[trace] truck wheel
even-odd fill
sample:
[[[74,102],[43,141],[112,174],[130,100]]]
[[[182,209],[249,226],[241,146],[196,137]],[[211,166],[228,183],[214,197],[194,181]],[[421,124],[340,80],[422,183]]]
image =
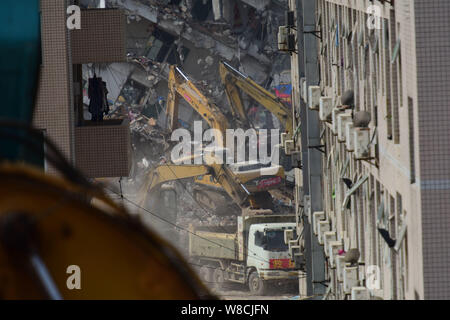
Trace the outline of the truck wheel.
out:
[[[249,288],[251,293],[257,295],[265,295],[266,291],[266,285],[261,279],[256,271],[254,271],[250,274],[248,284],[249,284]]]
[[[217,289],[223,289],[225,280],[224,279],[224,273],[222,269],[218,268],[217,267],[214,271],[213,276],[213,280],[214,284]]]
[[[201,267],[199,273],[200,273],[200,277],[207,285],[211,285],[213,281],[213,269],[210,267],[205,265]]]

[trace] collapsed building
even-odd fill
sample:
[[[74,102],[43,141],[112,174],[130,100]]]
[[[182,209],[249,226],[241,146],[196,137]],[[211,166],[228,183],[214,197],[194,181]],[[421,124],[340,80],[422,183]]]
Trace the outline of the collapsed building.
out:
[[[170,65],[179,65],[215,103],[225,110],[229,109],[218,73],[218,64],[221,59],[236,65],[258,83],[267,88],[276,89],[279,85],[290,85],[289,57],[277,51],[277,31],[284,18],[283,6],[288,5],[284,2],[254,1],[180,1],[108,0],[103,3],[108,8],[119,8],[125,11],[127,16],[126,41],[128,62],[95,65],[95,64],[83,65],[84,105],[88,105],[87,89],[89,77],[97,74],[104,79],[108,87],[108,101],[112,108],[108,118],[125,117],[130,118],[133,137],[133,144],[140,145],[137,149],[146,148],[145,142],[150,141],[160,144],[162,136],[157,132],[166,125],[165,112],[165,104],[167,97],[167,78]],[[190,130],[194,122],[202,118],[182,101],[179,113],[179,125]],[[81,0],[80,5],[85,8],[97,8],[101,1],[89,0]],[[151,147],[147,154],[159,154]],[[85,107],[84,117],[89,120],[90,116]],[[142,155],[135,159],[135,163],[142,161]],[[151,158],[150,162],[159,160]]]
[[[280,98],[289,102],[290,95],[284,93],[280,86],[290,86],[289,56],[279,53],[277,47],[277,33],[279,25],[283,23],[285,2],[255,1],[167,1],[109,0],[104,2],[105,7],[122,9],[126,14],[126,41],[127,61],[107,64],[83,64],[84,119],[89,119],[88,79],[98,74],[108,85],[108,100],[111,110],[106,118],[128,118],[130,122],[133,158],[131,171],[128,179],[121,179],[115,186],[117,193],[125,193],[128,198],[134,200],[147,171],[165,160],[166,151],[170,149],[170,132],[166,131],[167,121],[165,111],[168,92],[169,65],[179,65],[192,79],[198,88],[226,113],[230,112],[226,96],[219,75],[219,63],[222,59],[236,66],[263,87],[278,93]],[[183,215],[179,215],[176,224],[185,227],[192,223],[198,225],[214,223],[221,226],[236,225],[235,216],[214,214],[218,212],[239,212],[238,208],[227,207],[222,210],[218,209],[213,212],[199,205],[192,196],[193,183],[185,181],[181,183],[174,183],[180,200],[183,204]],[[193,129],[194,121],[205,121],[186,102],[180,101],[178,125],[189,130]],[[291,210],[291,202],[281,195],[275,204],[278,211]],[[98,8],[100,1],[86,0],[79,3],[83,8]],[[278,120],[267,111],[260,111],[272,118],[275,126],[279,127]],[[186,232],[180,229],[177,233],[180,240],[187,237]],[[252,102],[249,97],[244,98],[250,109]],[[226,203],[226,198],[221,197],[217,202]],[[181,244],[187,241],[175,241]]]

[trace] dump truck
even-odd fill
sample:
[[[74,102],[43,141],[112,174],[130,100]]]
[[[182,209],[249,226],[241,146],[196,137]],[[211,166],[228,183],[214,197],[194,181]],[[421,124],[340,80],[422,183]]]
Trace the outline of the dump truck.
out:
[[[255,214],[243,214],[237,217],[237,226],[190,226],[189,244],[189,256],[191,263],[200,267],[200,277],[207,283],[211,283],[220,288],[224,288],[226,283],[239,283],[248,285],[251,293],[257,295],[263,295],[267,293],[269,288],[281,285],[298,286],[298,273],[300,268],[299,261],[295,262],[289,253],[285,238],[286,230],[295,235],[295,215],[274,215],[269,209]]]

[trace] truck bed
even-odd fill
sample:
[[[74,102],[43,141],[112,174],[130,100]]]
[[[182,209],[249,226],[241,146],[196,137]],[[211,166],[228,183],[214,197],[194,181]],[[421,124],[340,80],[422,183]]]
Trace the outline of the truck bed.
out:
[[[200,230],[191,228],[191,233],[189,235],[189,256],[204,257],[220,259],[238,260],[238,246],[236,237],[236,233],[225,233],[226,229],[221,232],[216,232]]]

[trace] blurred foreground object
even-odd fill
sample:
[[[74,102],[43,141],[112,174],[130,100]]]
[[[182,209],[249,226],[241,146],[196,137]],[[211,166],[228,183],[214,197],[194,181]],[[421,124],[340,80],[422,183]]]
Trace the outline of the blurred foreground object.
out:
[[[178,253],[168,244],[143,227],[140,222],[95,189],[89,190],[59,178],[47,176],[39,171],[23,166],[4,164],[0,166],[0,191],[3,195],[0,199],[0,298],[7,299],[187,299],[209,298],[206,290]],[[69,266],[78,266],[80,270],[80,281],[81,289],[69,289],[72,279]],[[97,206],[92,206],[87,199],[95,197]]]
[[[101,189],[93,185],[70,164],[54,144],[38,130],[31,127],[34,103],[41,60],[40,13],[39,0],[1,0],[0,5],[0,88],[3,93],[0,114],[0,299],[189,299],[212,298],[188,265],[176,250],[149,230],[134,216],[105,196]],[[44,158],[61,176],[50,176],[26,163],[33,163],[32,158],[38,156]]]

